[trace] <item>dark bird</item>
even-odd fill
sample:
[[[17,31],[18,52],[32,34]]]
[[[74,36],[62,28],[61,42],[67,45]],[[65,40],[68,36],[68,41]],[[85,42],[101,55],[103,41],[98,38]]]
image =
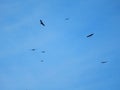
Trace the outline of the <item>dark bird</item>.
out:
[[[104,63],[102,64],[107,63],[107,61],[103,61],[100,63]]]
[[[87,38],[93,36],[95,34],[93,33],[91,34],[90,34],[86,36]]]
[[[35,51],[37,49],[32,49],[30,50]]]
[[[41,53],[45,53],[45,51],[41,51]]]
[[[40,20],[40,24],[44,26],[45,26],[45,25],[42,20]]]

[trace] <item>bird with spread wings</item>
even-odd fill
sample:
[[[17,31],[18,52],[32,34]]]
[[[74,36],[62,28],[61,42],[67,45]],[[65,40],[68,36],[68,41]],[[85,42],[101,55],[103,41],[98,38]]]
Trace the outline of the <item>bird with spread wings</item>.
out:
[[[40,24],[43,26],[45,26],[45,25],[41,19],[40,20]]]

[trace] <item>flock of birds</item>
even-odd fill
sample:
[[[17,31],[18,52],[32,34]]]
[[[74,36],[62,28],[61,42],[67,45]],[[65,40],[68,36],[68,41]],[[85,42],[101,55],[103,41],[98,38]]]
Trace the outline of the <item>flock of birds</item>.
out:
[[[34,48],[32,49],[31,50],[31,51],[35,51],[38,50]],[[45,53],[45,51],[41,51],[41,53]],[[44,60],[41,60],[41,62],[44,62]]]
[[[45,26],[45,24],[40,18],[40,24],[43,26]],[[95,34],[93,33],[90,34],[86,36],[88,38],[93,36]],[[101,61],[102,64],[104,64],[108,62],[109,61]],[[35,51],[37,50],[34,48],[30,50]],[[65,20],[69,20],[69,18],[65,18]],[[45,53],[45,51],[41,51],[41,53]],[[41,62],[44,62],[44,60],[41,60]]]

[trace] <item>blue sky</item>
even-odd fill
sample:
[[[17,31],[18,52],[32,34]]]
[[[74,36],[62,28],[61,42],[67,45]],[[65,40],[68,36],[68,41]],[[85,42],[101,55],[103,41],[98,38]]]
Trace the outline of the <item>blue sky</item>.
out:
[[[56,0],[2,0],[0,3],[0,48],[1,46],[0,55],[0,90],[120,90],[120,85],[119,87],[120,79],[119,77],[120,73],[120,39],[120,1],[118,0]],[[46,26],[45,27],[41,26],[39,20],[42,19]],[[95,33],[92,37],[86,38],[87,34]],[[101,61],[108,61],[108,63],[102,64]],[[36,49],[36,51],[31,51],[32,47]],[[46,53],[41,53],[41,51],[46,51]],[[65,18],[69,18],[69,20],[65,20]],[[45,62],[41,62],[42,59]]]

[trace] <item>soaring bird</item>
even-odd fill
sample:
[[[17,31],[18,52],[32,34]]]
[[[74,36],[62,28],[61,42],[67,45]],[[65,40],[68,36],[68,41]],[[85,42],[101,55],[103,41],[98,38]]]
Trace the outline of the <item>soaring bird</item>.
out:
[[[65,20],[69,20],[69,18],[65,18]]]
[[[41,60],[41,62],[44,62],[44,60]]]
[[[30,49],[33,51],[37,50],[33,48],[34,49]]]
[[[102,64],[107,63],[107,61],[103,61],[100,63],[104,63]]]
[[[41,51],[41,53],[45,53],[45,51]]]
[[[42,20],[40,20],[40,24],[44,26],[45,26],[45,25]]]
[[[87,38],[93,36],[95,34],[93,33],[91,34],[90,34],[86,36]]]

